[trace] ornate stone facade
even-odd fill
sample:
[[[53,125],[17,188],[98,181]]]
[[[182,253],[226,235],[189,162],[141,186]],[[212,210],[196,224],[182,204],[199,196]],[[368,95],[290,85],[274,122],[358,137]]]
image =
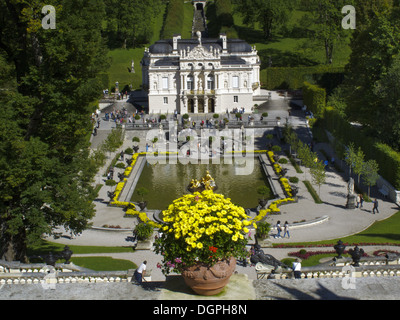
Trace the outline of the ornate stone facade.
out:
[[[201,33],[197,31],[197,39],[182,39],[179,34],[168,40],[160,40],[145,50],[144,56],[141,62],[143,87],[148,93],[149,113],[172,113],[177,112],[181,114],[190,113],[223,113],[243,108],[249,112],[254,105],[253,96],[260,95],[260,60],[256,48],[239,39],[229,39],[222,33],[218,39],[202,38]]]

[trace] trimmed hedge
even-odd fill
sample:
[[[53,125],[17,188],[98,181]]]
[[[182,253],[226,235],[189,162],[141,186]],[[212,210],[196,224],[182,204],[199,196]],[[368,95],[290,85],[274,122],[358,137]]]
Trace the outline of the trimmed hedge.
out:
[[[272,67],[261,70],[260,74],[262,86],[269,90],[284,89],[298,89],[302,88],[305,81],[319,84],[325,88],[329,88],[330,90],[342,82],[344,73],[344,68],[340,67],[335,67],[320,65],[322,66],[304,67]]]
[[[313,85],[307,82],[305,82],[303,88],[303,99],[304,105],[306,105],[308,109],[306,110],[309,110],[313,112],[316,116],[322,115],[326,106],[326,91],[325,89],[315,85]]]
[[[161,33],[161,39],[172,39],[174,34],[181,34],[183,29],[184,17],[183,13],[184,11],[184,0],[170,0],[167,6],[165,19],[162,32]]]
[[[382,177],[392,184],[395,189],[400,190],[400,153],[396,151],[389,146],[380,142],[373,138],[369,137],[360,129],[351,125],[348,121],[341,116],[337,111],[330,107],[324,109],[324,114],[320,121],[323,121],[322,125],[329,131],[341,142],[346,145],[349,145],[352,141],[356,148],[361,147],[367,159],[375,159],[379,165],[379,172]]]

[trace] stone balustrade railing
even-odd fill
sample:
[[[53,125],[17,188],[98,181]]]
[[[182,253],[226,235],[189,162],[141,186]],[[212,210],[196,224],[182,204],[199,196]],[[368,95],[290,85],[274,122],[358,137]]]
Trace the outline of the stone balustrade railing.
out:
[[[111,282],[131,282],[135,270],[119,271],[94,271],[79,267],[71,263],[69,264],[56,264],[54,267],[43,264],[24,264],[17,262],[7,262],[3,260],[0,260],[0,285],[9,284],[38,284],[49,285],[59,283],[88,283]]]
[[[352,266],[352,258],[343,258],[336,262],[331,261],[312,267],[303,267],[301,271],[301,279],[305,278],[309,279],[316,278],[341,278],[350,276],[355,278],[368,277],[393,276],[400,276],[400,259],[390,260],[383,257],[378,257],[374,258],[364,258],[359,262],[359,266],[356,267]],[[279,272],[274,273],[258,271],[257,276],[258,279],[270,278],[279,279],[290,279],[294,278],[292,269],[284,269]]]

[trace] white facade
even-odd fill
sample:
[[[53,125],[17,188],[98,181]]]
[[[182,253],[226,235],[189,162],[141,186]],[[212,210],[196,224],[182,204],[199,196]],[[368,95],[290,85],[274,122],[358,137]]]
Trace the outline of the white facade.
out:
[[[197,39],[183,39],[178,35],[169,40],[160,40],[146,50],[141,62],[142,68],[143,88],[148,91],[149,113],[172,113],[176,111],[181,114],[190,113],[222,113],[236,109],[245,108],[248,112],[254,106],[253,95],[260,95],[260,60],[256,50],[244,41],[237,39],[228,39],[225,35],[221,34],[219,39],[202,39],[199,32]]]

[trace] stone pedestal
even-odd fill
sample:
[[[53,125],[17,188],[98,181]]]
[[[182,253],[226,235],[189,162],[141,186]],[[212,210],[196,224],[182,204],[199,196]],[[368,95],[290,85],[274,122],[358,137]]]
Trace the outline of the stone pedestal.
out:
[[[257,240],[257,244],[259,244],[261,248],[269,248],[273,247],[272,242],[269,238],[262,239],[256,236]]]
[[[356,197],[358,197],[354,194],[349,194],[347,197],[346,209],[355,209],[356,207]]]
[[[152,250],[153,245],[155,240],[155,235],[153,232],[153,234],[149,239],[145,240],[138,240],[135,249],[138,250]]]

